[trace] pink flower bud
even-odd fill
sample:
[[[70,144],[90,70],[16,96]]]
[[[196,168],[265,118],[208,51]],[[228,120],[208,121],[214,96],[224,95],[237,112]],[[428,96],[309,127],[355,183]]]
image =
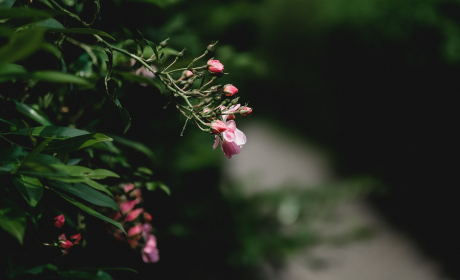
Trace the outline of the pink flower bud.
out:
[[[228,84],[224,86],[223,91],[225,95],[229,97],[235,95],[237,92],[238,94],[238,89],[234,86],[230,84]]]
[[[227,130],[227,127],[225,123],[219,120],[218,120],[211,122],[211,129],[213,133],[218,134],[219,134]]]
[[[79,234],[72,235],[70,238],[70,239],[75,240],[74,243],[75,244],[79,244],[79,242],[81,239],[81,233],[77,233]]]
[[[219,60],[208,60],[207,64],[208,66],[208,71],[212,73],[222,73],[224,68],[223,64],[221,64]]]
[[[53,219],[55,220],[54,225],[59,228],[60,228],[64,225],[65,221],[65,218],[63,214],[57,216]]]
[[[244,117],[246,117],[252,113],[252,108],[248,107],[243,107],[240,112],[240,115]],[[245,111],[247,112],[244,112]]]
[[[189,70],[184,70],[183,75],[185,78],[189,78],[195,76],[193,72]]]
[[[132,221],[136,219],[139,215],[140,213],[144,211],[144,209],[142,208],[138,208],[134,210],[129,213],[128,214],[125,219],[125,221]]]

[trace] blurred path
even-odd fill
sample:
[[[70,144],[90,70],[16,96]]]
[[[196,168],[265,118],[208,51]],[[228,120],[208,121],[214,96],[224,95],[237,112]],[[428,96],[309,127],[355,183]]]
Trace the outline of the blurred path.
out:
[[[358,221],[362,224],[371,226],[378,232],[373,238],[349,243],[340,247],[336,246],[321,245],[292,257],[288,262],[287,267],[282,270],[278,270],[267,264],[261,272],[266,280],[400,280],[444,280],[435,262],[428,259],[421,254],[410,240],[384,223],[377,213],[368,205],[362,202],[347,204],[340,208],[340,220],[339,224],[329,225],[328,231],[336,231],[354,221]],[[226,162],[225,170],[230,178],[244,178],[243,187],[244,192],[248,195],[273,189],[287,183],[295,185],[309,186],[331,181],[333,177],[333,171],[328,163],[327,157],[320,151],[295,138],[278,133],[266,123],[255,120],[246,120],[245,126],[238,127],[246,134],[248,141],[241,153]],[[321,260],[321,268],[315,268],[311,265],[313,260]]]

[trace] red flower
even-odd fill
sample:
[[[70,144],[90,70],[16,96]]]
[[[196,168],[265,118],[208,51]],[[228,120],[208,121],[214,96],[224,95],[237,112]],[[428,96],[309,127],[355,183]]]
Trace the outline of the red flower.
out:
[[[60,228],[64,225],[65,221],[65,218],[63,214],[61,214],[57,216],[53,219],[55,220],[54,225],[59,228]]]
[[[208,71],[212,73],[222,73],[224,68],[223,64],[221,64],[219,60],[208,60],[207,64],[208,66]]]
[[[76,241],[73,242],[75,243],[73,244],[78,244],[81,239],[81,233],[77,233],[79,234],[72,235],[70,238]]]

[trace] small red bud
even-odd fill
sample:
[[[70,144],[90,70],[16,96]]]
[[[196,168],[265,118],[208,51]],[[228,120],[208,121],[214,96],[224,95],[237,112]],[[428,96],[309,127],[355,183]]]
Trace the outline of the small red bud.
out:
[[[249,116],[252,112],[252,108],[248,107],[243,107],[240,112],[240,115],[244,117],[245,117]]]
[[[235,115],[233,114],[229,115],[228,114],[227,120],[231,120],[235,119]]]
[[[228,84],[224,86],[223,90],[225,95],[228,97],[235,95],[237,92],[238,94],[238,89],[234,86],[230,84]]]
[[[78,244],[81,239],[81,233],[79,233],[77,234],[73,235],[69,238],[76,241],[73,242],[75,243],[73,244]]]

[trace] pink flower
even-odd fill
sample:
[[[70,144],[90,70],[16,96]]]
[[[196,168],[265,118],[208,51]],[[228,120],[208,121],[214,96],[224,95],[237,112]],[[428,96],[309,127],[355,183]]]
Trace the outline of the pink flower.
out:
[[[154,235],[150,234],[148,240],[145,245],[142,251],[142,256],[143,260],[145,263],[149,263],[158,262],[159,260],[159,252],[156,246],[156,239]]]
[[[64,225],[65,221],[65,218],[63,214],[57,216],[53,219],[55,220],[54,225],[59,228],[60,228]]]
[[[127,193],[133,189],[134,189],[135,185],[134,187],[134,184],[130,183],[126,184],[122,184],[122,186],[124,190],[125,193]]]
[[[81,233],[80,233],[73,235],[69,238],[75,240],[74,243],[74,244],[78,244],[81,239]]]
[[[72,242],[70,242],[70,241],[66,239],[65,234],[61,234],[59,237],[59,239],[60,247],[66,249],[64,250],[68,249],[73,246]],[[66,252],[65,253],[66,255]]]
[[[224,110],[226,109],[226,107],[222,107],[222,112],[225,113],[232,113],[236,111],[237,111],[240,106],[240,104],[234,104],[236,105],[232,105],[228,110]],[[225,114],[221,116],[224,121],[235,119],[235,118],[234,114],[231,114],[227,115]]]
[[[129,201],[125,201],[121,203],[120,204],[120,208],[122,212],[123,213],[127,212],[133,209],[136,203],[136,200],[127,200]]]
[[[219,120],[218,120],[211,122],[211,129],[213,133],[218,134],[219,134],[227,130],[227,127],[225,123]]]
[[[132,221],[136,219],[139,215],[140,213],[144,211],[144,209],[142,208],[138,208],[134,210],[129,213],[128,214],[125,219],[125,221]]]
[[[243,107],[241,110],[240,114],[242,115],[240,116],[246,117],[252,113],[252,108],[248,107]]]
[[[235,95],[237,92],[238,94],[238,89],[234,86],[230,84],[228,84],[224,86],[223,91],[225,95],[229,97]]]
[[[141,222],[140,224],[139,222],[136,226],[132,227],[128,230],[127,235],[128,237],[137,235],[141,233],[143,229]]]
[[[223,72],[224,67],[223,64],[221,64],[219,60],[208,60],[207,64],[208,66],[208,71],[212,73],[219,73]]]
[[[152,218],[151,214],[147,213],[149,212],[144,212],[143,215],[146,222],[148,222],[152,221],[153,218]]]
[[[226,131],[222,133],[222,139],[217,135],[215,136],[216,138],[213,148],[215,149],[220,141],[221,147],[224,153],[227,158],[231,159],[232,155],[239,154],[243,145],[246,143],[246,137],[244,133],[236,128],[236,123],[232,120],[226,122],[227,127]]]

